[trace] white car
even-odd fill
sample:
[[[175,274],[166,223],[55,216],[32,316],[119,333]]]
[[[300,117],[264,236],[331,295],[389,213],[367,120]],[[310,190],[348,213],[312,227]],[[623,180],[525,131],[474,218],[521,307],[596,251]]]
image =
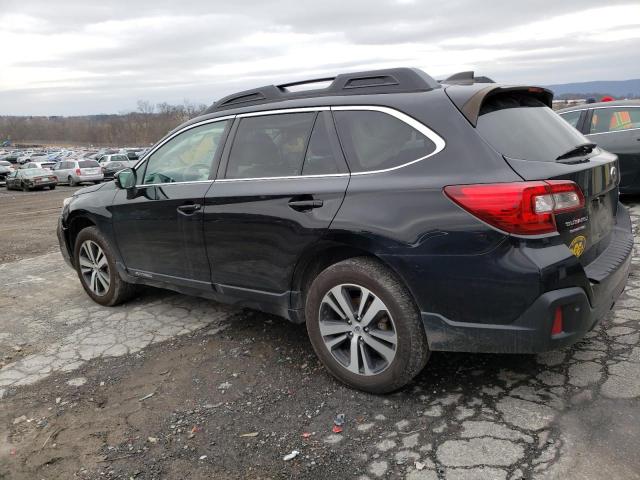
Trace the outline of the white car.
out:
[[[20,166],[20,169],[37,168],[52,169],[56,164],[56,162],[48,161],[36,162],[32,161],[24,164]]]
[[[57,163],[53,169],[54,174],[57,178],[59,183],[67,183],[71,186],[86,182],[99,183],[103,181],[104,175],[99,163],[95,160],[83,159],[67,159]]]

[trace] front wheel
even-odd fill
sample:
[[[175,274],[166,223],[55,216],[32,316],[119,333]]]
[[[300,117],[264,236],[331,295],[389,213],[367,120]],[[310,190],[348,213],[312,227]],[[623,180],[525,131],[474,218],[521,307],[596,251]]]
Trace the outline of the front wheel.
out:
[[[69,176],[68,178],[68,182],[69,186],[73,187],[76,186],[76,182],[74,180],[72,176]]]
[[[420,314],[409,292],[390,270],[374,259],[362,257],[345,260],[333,265],[321,272],[312,283],[306,298],[305,313],[308,333],[315,352],[332,375],[349,386],[372,393],[388,393],[403,387],[420,372],[428,360],[429,352],[426,336],[420,318]]]
[[[113,306],[124,302],[135,294],[135,285],[128,283],[121,279],[116,269],[114,252],[108,242],[101,232],[95,227],[89,227],[82,230],[78,235],[75,242],[74,257],[77,274],[86,293],[97,303],[107,306]]]

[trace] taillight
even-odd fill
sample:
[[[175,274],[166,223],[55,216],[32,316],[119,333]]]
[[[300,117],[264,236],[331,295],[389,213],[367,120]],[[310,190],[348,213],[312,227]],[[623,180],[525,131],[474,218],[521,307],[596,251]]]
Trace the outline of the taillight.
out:
[[[554,313],[554,317],[551,334],[553,336],[563,333],[563,313],[561,307],[557,307]]]
[[[81,174],[81,170],[80,168],[76,168],[75,171],[76,175],[80,176]]]
[[[554,214],[584,208],[584,197],[578,185],[570,181],[542,181],[448,186],[444,188],[445,194],[457,204],[478,218],[506,232],[521,235],[536,235],[557,232]]]

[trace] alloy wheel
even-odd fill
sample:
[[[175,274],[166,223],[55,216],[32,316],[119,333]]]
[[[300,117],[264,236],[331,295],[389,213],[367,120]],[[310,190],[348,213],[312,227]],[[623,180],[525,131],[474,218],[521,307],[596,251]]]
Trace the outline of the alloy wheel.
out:
[[[320,305],[319,318],[319,328],[324,344],[335,360],[351,373],[367,376],[376,375],[388,368],[394,360],[397,349],[397,334],[394,321],[386,305],[372,292],[364,287],[353,284],[341,284],[330,289],[324,296]]]
[[[110,284],[110,273],[109,266],[106,255],[98,244],[90,240],[86,240],[82,244],[79,251],[79,266],[81,274],[85,283],[94,294],[99,296],[103,296],[108,292]]]

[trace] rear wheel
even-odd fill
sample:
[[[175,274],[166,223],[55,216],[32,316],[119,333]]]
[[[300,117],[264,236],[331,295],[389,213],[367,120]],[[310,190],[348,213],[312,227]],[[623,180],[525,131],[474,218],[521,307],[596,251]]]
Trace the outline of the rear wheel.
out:
[[[329,267],[318,275],[311,285],[307,296],[305,311],[309,336],[316,353],[330,373],[345,384],[371,393],[387,393],[401,388],[423,369],[429,355],[427,341],[418,310],[407,290],[390,270],[374,259],[362,257],[340,262]]]
[[[30,188],[26,185],[23,183],[22,185],[22,189],[25,193],[26,192],[30,191]]]
[[[124,302],[132,297],[135,293],[135,285],[128,283],[121,279],[117,272],[115,262],[115,256],[111,247],[106,239],[96,227],[87,227],[80,232],[75,240],[74,257],[77,273],[85,291],[93,300],[102,305],[113,306]]]
[[[69,186],[76,186],[76,183],[71,175],[70,177],[69,175],[68,180]]]
[[[54,185],[53,185],[48,188],[51,190],[55,190],[56,186]]]

